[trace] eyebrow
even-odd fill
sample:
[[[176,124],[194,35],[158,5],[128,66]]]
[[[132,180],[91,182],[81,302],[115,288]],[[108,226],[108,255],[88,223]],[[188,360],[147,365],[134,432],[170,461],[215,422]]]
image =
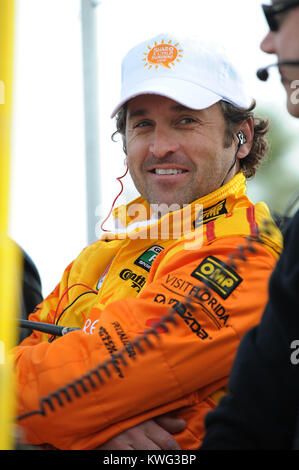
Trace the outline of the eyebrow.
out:
[[[145,110],[147,109],[138,109],[134,111],[129,111],[128,109],[128,118],[130,118],[141,117],[145,115],[147,111]]]

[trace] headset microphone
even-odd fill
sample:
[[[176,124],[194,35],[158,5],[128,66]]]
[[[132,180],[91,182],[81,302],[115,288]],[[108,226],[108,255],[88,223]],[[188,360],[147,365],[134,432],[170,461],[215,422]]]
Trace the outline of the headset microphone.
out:
[[[299,66],[299,61],[282,61],[277,63],[271,64],[268,66],[264,68],[261,68],[257,70],[257,77],[262,81],[267,81],[269,77],[269,74],[268,69],[275,66],[279,67],[280,66]]]

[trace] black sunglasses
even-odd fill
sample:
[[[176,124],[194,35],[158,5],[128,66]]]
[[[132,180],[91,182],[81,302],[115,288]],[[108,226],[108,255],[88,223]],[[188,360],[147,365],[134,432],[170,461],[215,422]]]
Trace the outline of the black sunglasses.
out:
[[[299,6],[299,0],[287,0],[279,2],[272,5],[262,5],[263,10],[270,29],[272,31],[278,31],[281,24],[282,18],[281,16],[279,17],[280,14],[298,6]]]

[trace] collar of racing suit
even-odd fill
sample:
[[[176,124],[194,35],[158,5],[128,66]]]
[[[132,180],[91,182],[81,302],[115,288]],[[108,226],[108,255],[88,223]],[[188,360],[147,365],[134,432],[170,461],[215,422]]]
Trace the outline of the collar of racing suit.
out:
[[[177,208],[174,203],[168,212],[158,219],[154,211],[158,208],[163,209],[163,205],[151,205],[140,196],[126,205],[121,205],[113,211],[114,224],[114,228],[110,233],[102,235],[101,240],[132,238],[132,235],[146,238],[146,234],[150,230],[152,234],[157,233],[160,237],[165,238],[171,237],[177,239],[214,220],[220,215],[225,214],[229,216],[236,204],[240,207],[244,206],[248,206],[249,199],[246,195],[246,182],[244,173],[240,172],[227,183],[218,189],[207,195],[194,201],[182,208]]]

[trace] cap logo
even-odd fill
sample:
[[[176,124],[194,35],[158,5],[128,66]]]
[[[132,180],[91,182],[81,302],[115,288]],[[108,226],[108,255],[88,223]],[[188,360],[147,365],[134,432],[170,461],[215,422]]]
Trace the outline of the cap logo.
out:
[[[146,63],[143,65],[149,69],[153,68],[157,69],[161,66],[171,69],[171,66],[175,66],[175,62],[180,62],[180,58],[183,57],[182,54],[183,50],[178,48],[179,46],[179,42],[173,45],[171,40],[167,43],[162,40],[160,44],[156,42],[154,46],[148,45],[149,52],[145,52],[144,54],[146,57],[142,60]]]

